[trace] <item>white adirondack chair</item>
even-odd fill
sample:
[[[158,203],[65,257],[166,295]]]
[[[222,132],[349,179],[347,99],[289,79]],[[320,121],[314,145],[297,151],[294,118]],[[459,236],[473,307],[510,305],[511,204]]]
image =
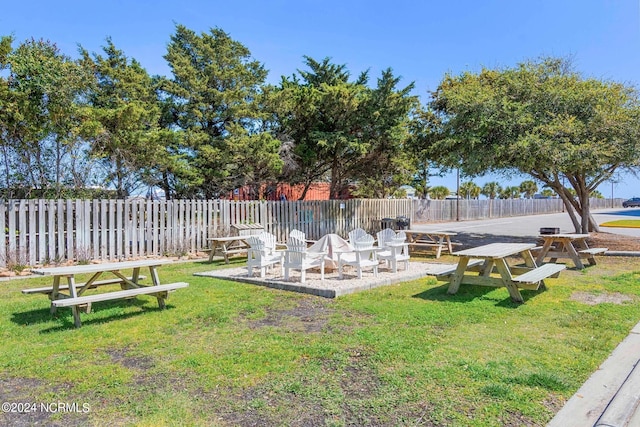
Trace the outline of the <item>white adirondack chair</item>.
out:
[[[281,274],[283,274],[284,267],[283,263],[284,255],[284,251],[275,251],[275,240],[272,248],[270,242],[264,240],[259,236],[249,236],[246,240],[250,247],[247,251],[248,255],[247,262],[248,276],[252,277],[254,268],[260,268],[260,277],[263,278],[266,276],[266,267],[271,267],[276,264],[280,263],[281,267]]]
[[[396,238],[396,234],[394,230],[389,228],[387,228],[380,231],[376,234],[378,246],[382,248],[386,248],[388,241],[389,243],[392,239]]]
[[[272,253],[276,251],[276,247],[277,239],[275,235],[271,233],[267,232],[263,232],[258,235],[258,238],[264,242],[265,243],[265,247]]]
[[[359,238],[351,242],[354,248],[353,252],[344,253],[340,254],[338,265],[339,278],[343,278],[343,268],[346,264],[357,268],[357,278],[362,279],[362,270],[365,268],[372,268],[375,277],[378,277],[378,263],[377,254],[378,248],[374,247],[373,244],[375,240],[373,236],[365,233],[365,236]]]
[[[402,231],[396,233],[389,229],[385,229],[377,233],[378,241],[378,245],[383,249],[377,254],[378,259],[386,261],[387,267],[390,268],[393,273],[397,273],[397,268],[398,262],[404,262],[404,270],[408,269],[408,263],[410,258],[409,254],[408,243],[406,240],[406,234]]]
[[[367,236],[367,232],[364,229],[360,228],[355,228],[348,233],[349,243],[353,246],[355,242],[363,237]]]
[[[305,283],[306,277],[306,270],[313,268],[320,268],[321,280],[324,280],[325,257],[328,252],[311,252],[307,251],[307,246],[305,240],[299,240],[294,238],[288,245],[285,255],[283,267],[285,280],[288,280],[290,275],[290,270],[299,270],[301,273],[301,283]]]
[[[295,239],[301,241],[306,242],[306,236],[304,232],[296,229],[292,229],[289,234],[290,239]]]

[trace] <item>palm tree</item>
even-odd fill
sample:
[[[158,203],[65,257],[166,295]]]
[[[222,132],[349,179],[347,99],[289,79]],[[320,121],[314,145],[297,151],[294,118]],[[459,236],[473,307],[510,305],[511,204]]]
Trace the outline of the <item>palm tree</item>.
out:
[[[525,198],[531,199],[535,195],[538,190],[538,186],[537,185],[534,181],[530,180],[524,180],[520,185],[520,192],[523,193]]]
[[[502,187],[497,182],[493,181],[491,182],[485,183],[481,190],[482,194],[489,198],[489,218],[492,214],[492,210],[493,200],[501,193]]]
[[[432,199],[442,200],[449,196],[451,192],[450,191],[447,187],[443,186],[434,186],[429,190],[429,194]]]
[[[499,183],[493,181],[485,184],[482,188],[481,193],[490,199],[495,199],[500,193],[502,189],[502,188]]]
[[[552,189],[548,188],[544,188],[541,192],[541,195],[545,197],[555,197],[557,194]]]
[[[481,189],[478,185],[471,181],[467,181],[460,184],[460,196],[466,199],[476,199],[480,195]]]
[[[515,199],[520,198],[520,191],[519,187],[513,186],[506,186],[508,187],[504,187],[500,193],[499,197],[502,199]]]

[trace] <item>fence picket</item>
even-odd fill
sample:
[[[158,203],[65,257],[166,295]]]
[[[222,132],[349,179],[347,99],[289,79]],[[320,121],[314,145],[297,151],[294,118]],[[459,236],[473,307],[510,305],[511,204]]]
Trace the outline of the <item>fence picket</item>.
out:
[[[4,244],[0,249],[0,266],[6,267],[7,263],[8,236],[7,229],[6,221],[7,209],[7,202],[3,200],[0,200],[0,235]]]
[[[280,241],[286,242],[289,232],[295,228],[304,232],[309,239],[317,239],[328,233],[336,233],[344,236],[353,228],[360,227],[372,233],[379,230],[381,218],[394,218],[401,215],[409,217],[412,222],[453,221],[458,213],[462,220],[558,212],[563,209],[559,200],[516,199],[498,200],[359,200],[297,201],[170,200],[166,201],[126,200],[14,200],[0,201],[0,230],[6,246],[0,252],[0,265],[5,266],[10,262],[17,262],[35,264],[48,262],[89,258],[110,260],[198,251],[208,246],[207,237],[229,235],[231,225],[238,223],[260,223]],[[611,200],[591,199],[591,209],[612,207]],[[621,205],[622,199],[616,199],[617,206]]]

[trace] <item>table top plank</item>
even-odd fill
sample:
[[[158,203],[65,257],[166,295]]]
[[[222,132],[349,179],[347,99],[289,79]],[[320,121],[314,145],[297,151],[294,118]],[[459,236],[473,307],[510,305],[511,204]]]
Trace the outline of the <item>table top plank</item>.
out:
[[[551,234],[541,235],[538,237],[545,239],[572,239],[570,240],[585,239],[587,238],[591,235],[587,234],[583,234],[565,233],[560,233],[558,234]]]
[[[207,238],[208,241],[225,242],[240,241],[245,240],[253,236],[247,235],[243,235],[245,236],[233,236],[215,237]]]
[[[113,271],[136,268],[158,266],[170,263],[173,261],[166,259],[144,259],[146,260],[126,261],[122,262],[104,263],[56,267],[50,267],[31,270],[34,274],[53,276],[68,276],[85,273],[91,273],[107,271]]]
[[[409,230],[400,230],[405,232],[405,234],[429,235],[442,236],[456,236],[457,234],[456,232],[440,231],[429,231]]]
[[[507,256],[514,255],[531,249],[537,246],[536,244],[522,243],[493,243],[452,253],[452,255],[479,258],[503,258]]]

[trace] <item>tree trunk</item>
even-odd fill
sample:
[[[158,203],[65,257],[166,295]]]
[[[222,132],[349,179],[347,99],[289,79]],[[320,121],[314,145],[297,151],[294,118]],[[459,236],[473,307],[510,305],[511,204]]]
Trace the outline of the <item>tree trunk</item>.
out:
[[[337,158],[336,158],[332,167],[331,173],[330,192],[330,199],[339,199],[339,173],[338,162]]]
[[[299,201],[303,201],[304,200],[309,189],[312,183],[312,182],[308,181],[310,182],[305,182],[304,185],[302,193],[298,199]]]
[[[566,210],[569,215],[573,225],[576,232],[579,232],[580,227],[580,223],[577,218],[575,208],[572,202],[571,198],[571,194],[561,185],[553,185],[552,187],[557,193],[563,201]]]
[[[162,174],[162,179],[160,185],[163,190],[165,194],[165,200],[171,200],[172,197],[171,194],[170,186],[169,181],[169,177],[167,171],[163,171]]]
[[[589,205],[590,201],[588,196],[590,195],[586,192],[582,192],[580,199],[581,209],[582,207],[581,216],[581,233],[589,233],[590,217],[590,209]]]

